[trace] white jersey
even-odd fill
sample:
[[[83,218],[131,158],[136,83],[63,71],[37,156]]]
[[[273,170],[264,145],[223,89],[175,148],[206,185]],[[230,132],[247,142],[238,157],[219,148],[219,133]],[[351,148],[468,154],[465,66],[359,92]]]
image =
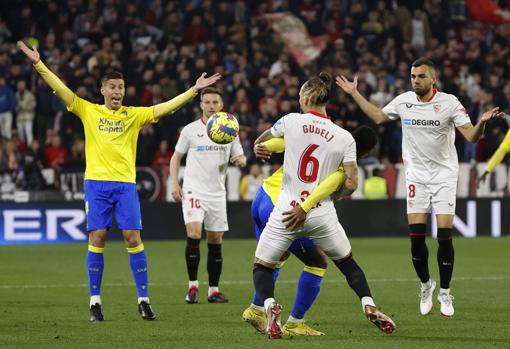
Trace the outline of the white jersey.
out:
[[[327,176],[336,171],[342,163],[356,161],[356,146],[352,135],[332,122],[327,116],[315,113],[300,114],[295,112],[286,115],[276,122],[270,131],[274,137],[285,137],[285,146],[282,187],[280,195],[276,205],[280,212],[287,211],[304,200]],[[307,214],[307,218],[319,216],[333,212],[336,215],[333,203],[330,198],[326,198]]]
[[[231,156],[238,156],[243,154],[243,150],[238,137],[231,143],[224,145],[220,145],[211,141],[207,134],[206,126],[202,120],[198,119],[184,127],[181,133],[175,148],[176,151],[183,154],[187,153],[187,157],[183,183],[183,192],[195,195],[202,200],[208,200],[217,201],[226,199],[225,178]]]
[[[403,136],[402,147],[403,157],[407,180],[420,183],[431,184],[446,182],[457,182],[459,168],[457,155],[454,143],[455,139],[455,128],[471,122],[465,109],[454,95],[438,92],[434,89],[432,97],[426,102],[420,102],[413,91],[406,92],[398,96],[381,110],[391,119],[401,118]]]

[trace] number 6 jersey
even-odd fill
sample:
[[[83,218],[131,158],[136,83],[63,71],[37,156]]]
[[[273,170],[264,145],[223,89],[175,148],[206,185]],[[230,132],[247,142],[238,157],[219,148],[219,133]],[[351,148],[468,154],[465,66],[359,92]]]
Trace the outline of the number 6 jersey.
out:
[[[304,114],[292,113],[286,115],[277,121],[271,129],[272,136],[285,138],[285,146],[282,188],[276,207],[282,212],[287,211],[304,200],[318,185],[326,177],[337,170],[342,163],[356,162],[356,146],[352,135],[332,122],[328,116],[313,112]],[[335,211],[333,204],[329,197],[320,202],[318,206],[307,213],[307,218],[324,215]]]

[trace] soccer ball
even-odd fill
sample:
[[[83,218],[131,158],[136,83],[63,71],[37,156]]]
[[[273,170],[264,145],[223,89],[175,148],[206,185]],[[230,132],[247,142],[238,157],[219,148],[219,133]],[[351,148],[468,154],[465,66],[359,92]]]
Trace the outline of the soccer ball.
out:
[[[239,124],[237,120],[233,114],[225,112],[219,112],[214,114],[208,119],[206,127],[207,127],[207,134],[212,141],[218,144],[228,144],[232,142],[237,137],[239,130]]]

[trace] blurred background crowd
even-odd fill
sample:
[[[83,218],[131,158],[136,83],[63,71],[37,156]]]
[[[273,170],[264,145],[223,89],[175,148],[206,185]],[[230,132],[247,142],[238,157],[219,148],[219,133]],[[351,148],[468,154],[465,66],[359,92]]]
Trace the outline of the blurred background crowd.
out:
[[[25,1],[3,0],[0,18],[0,182],[8,177],[17,188],[32,190],[49,189],[41,174],[41,169],[50,168],[56,172],[83,172],[85,167],[83,128],[79,119],[70,113],[36,74],[28,62],[16,49],[15,42],[21,39],[38,48],[44,62],[80,97],[102,104],[103,99],[99,92],[99,80],[106,71],[113,69],[123,72],[126,83],[126,95],[123,104],[149,106],[167,100],[188,89],[202,72],[220,72],[224,77],[217,86],[222,90],[226,110],[235,113],[241,125],[240,138],[249,162],[254,163],[252,144],[257,135],[287,113],[299,110],[298,95],[300,85],[318,71],[327,71],[334,75],[342,74],[351,79],[358,73],[360,92],[381,107],[398,94],[410,89],[410,63],[424,55],[437,63],[437,90],[456,95],[468,111],[473,123],[489,108],[496,105],[508,113],[510,104],[510,22],[494,25],[472,20],[466,1],[326,0],[217,0],[172,1],[154,0],[111,0]],[[199,116],[200,111],[195,100],[169,118],[141,130],[136,165],[153,167],[162,177],[168,176],[168,164],[181,128]],[[370,123],[350,97],[335,88],[327,109],[334,122],[351,131],[363,123],[375,128],[380,136],[380,145],[365,162],[389,164],[401,162],[402,127],[398,121],[379,126]],[[300,64],[270,22],[268,14],[281,13],[300,19],[321,51],[318,57],[306,64]],[[458,135],[456,143],[460,162],[486,161],[497,148],[508,128],[507,120],[503,119],[487,125],[484,139],[474,146]],[[508,1],[498,1],[502,9],[508,9]],[[52,188],[59,190],[59,184],[56,180]]]

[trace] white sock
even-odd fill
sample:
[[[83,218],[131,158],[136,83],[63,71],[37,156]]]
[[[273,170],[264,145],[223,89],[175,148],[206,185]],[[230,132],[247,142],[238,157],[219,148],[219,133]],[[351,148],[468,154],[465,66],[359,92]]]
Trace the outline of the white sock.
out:
[[[439,293],[440,294],[444,294],[448,295],[450,294],[450,290],[449,288],[447,289],[440,288]]]
[[[267,313],[267,309],[268,310],[270,305],[275,302],[275,299],[273,298],[267,298],[264,302],[264,307]]]
[[[294,323],[298,323],[303,321],[303,319],[298,319],[294,317],[291,315],[290,315],[287,321],[288,322]]]
[[[208,292],[208,296],[211,296],[213,293],[218,292],[219,292],[219,287],[215,287],[209,286]]]
[[[142,301],[146,301],[145,302],[150,304],[149,297],[138,297],[138,303],[139,305]]]
[[[252,303],[250,307],[251,307],[260,311],[265,311],[265,308],[263,306],[259,306]]]
[[[432,282],[430,278],[426,283],[421,283],[422,287],[425,288],[430,288],[432,286]]]
[[[365,306],[368,305],[375,307],[377,307],[376,306],[372,298],[370,297],[362,297],[361,302],[362,306],[362,310],[365,311]]]
[[[199,283],[198,280],[193,280],[195,281],[189,281],[188,286],[188,288],[192,288],[190,287],[194,286],[198,288],[199,287]]]
[[[96,296],[91,296],[90,299],[90,306],[91,306],[97,303],[102,304],[100,295],[94,295]]]

